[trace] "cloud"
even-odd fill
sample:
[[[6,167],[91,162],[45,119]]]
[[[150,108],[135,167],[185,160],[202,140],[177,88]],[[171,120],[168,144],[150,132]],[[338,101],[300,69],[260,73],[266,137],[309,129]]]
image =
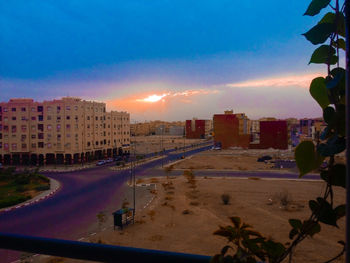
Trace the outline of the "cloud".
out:
[[[239,88],[250,87],[250,88],[257,87],[289,87],[294,86],[304,88],[308,88],[312,79],[321,75],[323,74],[319,73],[313,73],[311,74],[303,74],[284,76],[278,77],[274,77],[263,79],[252,80],[241,82],[235,83],[231,83],[224,85],[227,87],[235,88]]]

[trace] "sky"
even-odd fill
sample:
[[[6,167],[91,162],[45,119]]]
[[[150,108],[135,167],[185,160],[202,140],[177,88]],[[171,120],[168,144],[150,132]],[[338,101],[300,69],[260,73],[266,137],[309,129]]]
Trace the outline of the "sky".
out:
[[[309,1],[272,0],[267,1],[249,0],[242,1],[234,0],[171,0],[130,0],[126,1],[112,0],[12,0],[0,0],[0,102],[16,97],[28,97],[40,101],[69,96],[105,102],[108,110],[129,111],[133,121],[166,120],[182,120],[195,118],[211,118],[215,114],[231,108],[235,112],[244,112],[251,119],[270,116],[279,118],[298,117],[319,117],[322,113],[319,107],[309,94],[308,88],[312,78],[326,74],[326,67],[307,63],[315,47],[301,35],[311,28],[322,16],[314,17],[303,16]]]

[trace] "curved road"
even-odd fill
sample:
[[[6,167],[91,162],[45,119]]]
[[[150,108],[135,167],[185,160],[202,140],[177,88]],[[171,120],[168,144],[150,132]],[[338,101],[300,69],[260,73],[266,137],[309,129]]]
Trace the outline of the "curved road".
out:
[[[49,173],[43,173],[46,175],[61,182],[61,188],[56,194],[49,198],[39,202],[14,210],[0,213],[0,232],[14,233],[37,236],[67,239],[76,239],[82,236],[86,236],[89,226],[96,222],[96,216],[99,211],[107,210],[110,211],[118,209],[121,206],[123,189],[125,183],[130,177],[130,170],[116,171],[111,171],[107,165],[73,172]],[[171,150],[166,152],[166,156],[163,160],[159,159],[136,167],[135,172],[137,177],[165,175],[163,170],[154,168],[168,162],[180,159],[183,153],[173,153]],[[225,176],[282,178],[288,178],[293,179],[299,176],[296,174],[281,174],[269,172],[243,172],[201,171],[201,175],[214,176]],[[18,258],[19,252],[0,250],[1,262],[10,262]],[[194,154],[204,150],[208,150],[210,146],[187,151],[186,156]],[[308,179],[319,179],[319,176],[311,176],[304,177]],[[173,171],[172,174],[182,174],[182,171]]]

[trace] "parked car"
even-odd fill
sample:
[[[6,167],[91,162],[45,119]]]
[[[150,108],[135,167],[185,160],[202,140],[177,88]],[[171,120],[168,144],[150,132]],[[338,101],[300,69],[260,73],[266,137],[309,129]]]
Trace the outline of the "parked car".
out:
[[[104,162],[109,163],[113,162],[113,159],[111,158],[109,158]]]
[[[96,166],[100,166],[105,164],[107,162],[105,160],[101,160],[97,162],[96,165]]]
[[[120,156],[118,156],[114,158],[114,161],[119,162],[117,161],[121,161],[124,159]]]

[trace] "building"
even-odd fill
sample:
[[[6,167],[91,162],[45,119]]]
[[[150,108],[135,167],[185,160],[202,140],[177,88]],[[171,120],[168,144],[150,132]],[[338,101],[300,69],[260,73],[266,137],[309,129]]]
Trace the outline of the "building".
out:
[[[169,135],[174,136],[184,136],[184,127],[182,126],[170,126],[169,129]]]
[[[260,139],[259,143],[252,143],[250,144],[250,148],[255,149],[266,149],[270,148],[279,149],[288,149],[288,144],[289,140],[288,129],[287,121],[283,120],[278,120],[280,121],[260,121]]]
[[[155,121],[142,122],[132,123],[130,124],[130,128],[131,136],[147,136],[151,135],[160,134],[160,127],[163,127],[164,131],[163,130],[165,136],[166,135],[170,134],[170,127],[173,126],[179,126],[183,128],[181,129],[184,129],[185,123],[181,121],[168,122],[157,120]],[[160,126],[163,125],[165,126]]]
[[[220,145],[224,149],[231,147],[239,147],[248,148],[250,143],[250,135],[248,129],[247,122],[248,124],[248,118],[243,114],[233,114],[233,111],[225,111],[225,114],[215,114],[213,118],[214,132],[214,141],[215,145]]]
[[[190,120],[186,120],[185,131],[186,129],[186,138],[189,139],[202,139],[210,137],[212,133],[213,121],[211,120],[200,120],[193,118],[195,119]]]
[[[49,164],[78,163],[106,157],[110,157],[129,152],[130,138],[130,117],[128,113],[115,111],[107,112],[105,103],[81,100],[80,98],[66,97],[61,99],[41,102],[37,102],[32,99],[11,99],[7,102],[0,102],[0,162],[7,164],[27,164],[38,165]]]

